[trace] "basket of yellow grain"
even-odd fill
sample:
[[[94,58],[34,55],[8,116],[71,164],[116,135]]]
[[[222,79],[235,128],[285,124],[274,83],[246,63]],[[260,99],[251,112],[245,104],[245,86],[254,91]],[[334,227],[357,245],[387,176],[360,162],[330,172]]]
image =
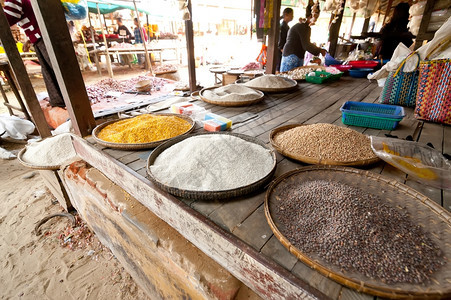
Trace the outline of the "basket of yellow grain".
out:
[[[99,125],[94,129],[92,134],[97,143],[106,147],[125,150],[135,150],[153,148],[169,140],[178,136],[190,133],[195,128],[195,121],[188,116],[169,113],[155,113],[151,114],[144,114],[137,116],[118,120],[108,121]]]

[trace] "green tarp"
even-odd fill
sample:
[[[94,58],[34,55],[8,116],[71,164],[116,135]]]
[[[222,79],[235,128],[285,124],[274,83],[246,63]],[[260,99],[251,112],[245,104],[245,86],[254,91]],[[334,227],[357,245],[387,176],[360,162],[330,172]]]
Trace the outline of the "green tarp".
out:
[[[97,13],[97,4],[98,2],[99,9],[101,14],[106,14],[122,9],[129,9],[134,11],[135,9],[133,2],[107,1],[109,2],[103,1],[87,1],[89,12],[98,14]],[[142,12],[146,14],[150,14],[150,12],[145,9],[141,8],[137,3],[138,11]]]

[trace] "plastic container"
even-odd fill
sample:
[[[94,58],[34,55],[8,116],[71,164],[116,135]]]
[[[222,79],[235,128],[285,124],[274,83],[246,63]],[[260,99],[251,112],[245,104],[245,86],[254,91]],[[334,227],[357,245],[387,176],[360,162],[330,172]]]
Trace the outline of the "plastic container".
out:
[[[354,70],[355,69],[370,68],[376,68],[374,67],[378,66],[379,62],[371,60],[365,61],[367,60],[362,60],[364,61],[349,61],[348,64],[352,66]]]
[[[351,69],[349,70],[349,74],[351,77],[358,78],[366,78],[369,73],[373,72],[373,69],[367,68],[363,69]]]
[[[388,130],[394,130],[405,115],[403,107],[399,106],[381,104],[346,101],[339,110],[342,112],[342,123],[347,125],[379,129]]]
[[[350,65],[331,65],[331,67],[334,67],[342,72],[348,71],[353,67]]]
[[[311,76],[307,75],[306,77],[306,81],[310,83],[321,84],[331,79],[332,75],[330,73],[322,71],[315,71],[315,76]]]

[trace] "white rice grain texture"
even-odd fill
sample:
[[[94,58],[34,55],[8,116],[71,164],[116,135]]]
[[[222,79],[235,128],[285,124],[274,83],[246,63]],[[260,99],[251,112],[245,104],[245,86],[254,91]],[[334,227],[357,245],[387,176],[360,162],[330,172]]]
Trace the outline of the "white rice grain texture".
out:
[[[293,87],[294,83],[287,80],[283,77],[271,74],[263,76],[261,76],[254,79],[243,84],[249,87],[258,88],[286,88]]]
[[[76,156],[76,152],[73,146],[71,138],[71,134],[67,133],[63,134],[60,134],[53,137],[50,137],[38,142],[33,143],[27,146],[26,150],[21,158],[27,163],[37,166],[55,166],[60,165],[64,162],[68,160],[72,159]]]
[[[218,191],[234,189],[251,184],[267,176],[273,168],[273,159],[270,151],[261,146],[234,136],[218,134],[219,135],[202,135],[189,138],[172,146],[161,153],[150,168],[153,175],[161,182],[172,187],[194,191]]]
[[[251,88],[241,85],[234,84],[230,84],[225,86],[214,89],[207,90],[203,91],[202,96],[210,100],[237,102],[242,101],[250,101],[258,99],[261,97],[261,93],[256,91]]]

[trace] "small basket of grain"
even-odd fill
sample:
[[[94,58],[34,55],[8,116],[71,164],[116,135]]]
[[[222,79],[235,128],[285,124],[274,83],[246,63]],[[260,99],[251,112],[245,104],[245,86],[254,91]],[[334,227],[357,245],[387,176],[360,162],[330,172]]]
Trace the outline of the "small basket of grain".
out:
[[[150,91],[151,87],[151,80],[140,80],[142,81],[138,81],[135,85],[135,89],[139,92],[146,92]]]

